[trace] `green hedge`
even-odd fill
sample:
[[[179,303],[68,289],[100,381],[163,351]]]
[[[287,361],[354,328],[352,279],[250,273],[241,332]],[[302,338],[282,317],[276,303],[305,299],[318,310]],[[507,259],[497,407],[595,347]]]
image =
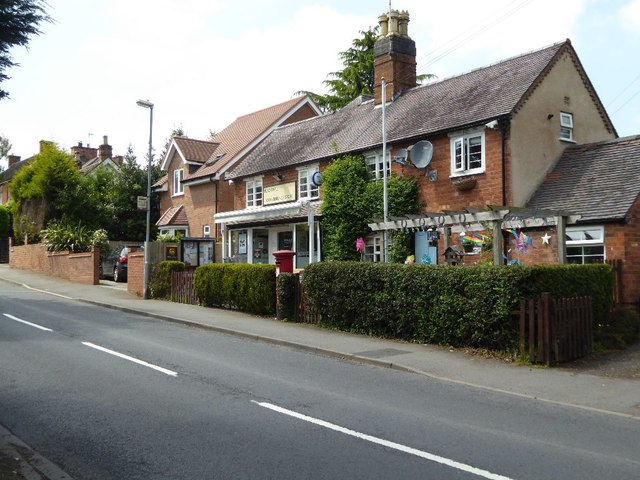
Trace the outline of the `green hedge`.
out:
[[[196,295],[204,306],[232,308],[261,315],[274,315],[276,298],[275,283],[275,266],[271,265],[214,264],[209,264],[196,268],[194,280]]]
[[[171,294],[171,273],[174,271],[185,271],[185,263],[178,261],[164,261],[155,265],[152,269],[149,281],[149,286],[152,298],[168,298]]]
[[[294,273],[280,273],[277,278],[277,287],[278,303],[276,307],[277,309],[277,319],[282,320],[295,321],[295,304],[296,284],[298,281]]]
[[[482,266],[449,267],[430,265],[400,265],[357,262],[320,262],[305,268],[305,296],[309,306],[321,313],[323,325],[365,334],[431,343],[499,349],[509,349],[517,346],[518,326],[512,314],[516,309],[520,298],[534,298],[544,291],[550,291],[555,298],[592,295],[596,321],[603,321],[610,309],[614,275],[608,265],[572,266],[514,266],[504,267]]]

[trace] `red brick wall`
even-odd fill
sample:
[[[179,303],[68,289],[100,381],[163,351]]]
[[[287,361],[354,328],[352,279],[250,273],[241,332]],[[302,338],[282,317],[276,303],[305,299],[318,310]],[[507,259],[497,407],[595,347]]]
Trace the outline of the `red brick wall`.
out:
[[[128,254],[127,273],[127,280],[128,284],[127,287],[128,291],[134,293],[139,296],[144,296],[144,252],[132,252]]]
[[[67,252],[48,252],[43,244],[12,246],[10,250],[10,267],[33,271],[65,279],[76,283],[92,285],[99,284],[98,272],[99,252],[96,250],[92,252],[74,254]]]

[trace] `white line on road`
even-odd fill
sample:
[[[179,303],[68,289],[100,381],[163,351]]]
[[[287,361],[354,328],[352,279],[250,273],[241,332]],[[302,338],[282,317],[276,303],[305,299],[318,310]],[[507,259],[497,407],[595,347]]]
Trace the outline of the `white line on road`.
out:
[[[132,362],[137,364],[142,365],[160,372],[170,376],[176,377],[178,374],[177,372],[170,370],[164,368],[135,358],[94,344],[87,342],[82,342],[83,345],[90,347],[95,349],[115,356]]]
[[[17,322],[19,322],[44,331],[52,332],[54,330],[26,321],[9,314],[5,313],[3,315]]]
[[[50,295],[55,296],[66,299],[73,300],[73,298],[65,295],[56,293],[46,290],[44,290],[32,287],[26,284],[22,284],[23,287],[31,290]]]
[[[271,404],[252,400],[252,402],[271,410],[317,425],[351,436],[396,450],[422,458],[438,463],[469,473],[492,480],[512,480],[511,478],[500,475],[465,464],[443,457],[382,439],[365,434],[305,415]]]

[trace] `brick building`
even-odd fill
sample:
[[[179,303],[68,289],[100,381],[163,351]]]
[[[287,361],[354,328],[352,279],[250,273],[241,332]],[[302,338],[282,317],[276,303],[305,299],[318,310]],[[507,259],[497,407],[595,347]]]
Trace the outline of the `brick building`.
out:
[[[214,221],[223,228],[225,255],[239,262],[273,262],[272,252],[285,247],[296,251],[296,267],[302,267],[308,262],[310,248],[322,252],[318,222],[321,218],[322,188],[315,185],[312,176],[342,154],[362,154],[374,180],[382,178],[385,167],[390,174],[417,178],[423,212],[419,218],[373,222],[373,232],[366,237],[366,258],[375,261],[383,260],[385,231],[410,230],[417,262],[442,263],[444,251],[450,246],[467,247],[466,264],[482,257],[484,245],[472,245],[474,240],[491,237],[497,224],[498,246],[494,259],[516,262],[539,246],[536,256],[547,261],[564,261],[564,251],[542,251],[552,244],[542,231],[532,244],[529,236],[522,236],[522,227],[563,231],[579,220],[580,212],[561,209],[552,202],[529,203],[565,151],[576,145],[615,140],[618,135],[569,40],[505,60],[468,73],[423,85],[416,85],[416,47],[408,32],[409,14],[395,11],[380,16],[380,36],[375,45],[375,96],[360,96],[338,112],[278,128],[224,177],[235,182],[235,210],[218,213]],[[386,143],[382,131],[382,78],[386,85],[385,106]],[[426,230],[430,228],[440,233],[437,244]],[[511,248],[516,236],[527,244]],[[498,206],[487,211],[487,205]]]
[[[161,219],[156,223],[161,234],[179,234],[189,237],[209,237],[218,238],[221,234],[220,230],[216,230],[213,220],[216,213],[234,209],[233,185],[223,178],[224,173],[236,165],[277,127],[319,115],[320,111],[308,97],[301,96],[259,111],[240,117],[208,141],[197,140],[184,137],[174,137],[162,163],[162,168],[168,174],[154,185],[154,191],[160,193]]]

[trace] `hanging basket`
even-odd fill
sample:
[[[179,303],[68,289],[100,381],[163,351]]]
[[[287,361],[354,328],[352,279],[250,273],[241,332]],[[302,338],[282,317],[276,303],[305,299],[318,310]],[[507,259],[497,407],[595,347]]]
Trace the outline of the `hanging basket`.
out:
[[[477,181],[475,177],[459,177],[451,179],[453,184],[459,191],[467,191],[473,189],[476,185]]]

